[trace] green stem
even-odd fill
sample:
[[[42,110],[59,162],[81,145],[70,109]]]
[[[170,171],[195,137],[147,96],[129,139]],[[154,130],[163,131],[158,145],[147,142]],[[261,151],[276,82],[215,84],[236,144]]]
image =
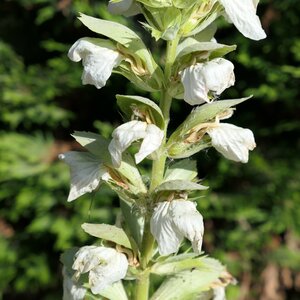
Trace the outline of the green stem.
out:
[[[164,71],[166,86],[163,90],[160,105],[165,121],[165,137],[159,151],[159,158],[153,162],[152,169],[152,174],[150,186],[150,193],[154,191],[154,190],[163,180],[167,155],[165,152],[166,137],[169,120],[170,109],[172,101],[172,97],[168,93],[169,83],[171,79],[172,67],[175,60],[176,53],[176,49],[180,38],[176,37],[173,41],[168,41],[167,46],[165,67]],[[141,253],[140,260],[141,268],[147,271],[137,280],[135,298],[135,300],[148,300],[149,292],[150,279],[149,278],[150,274],[147,270],[148,264],[152,257],[153,253],[154,242],[154,238],[151,233],[150,228],[150,217],[146,214],[145,221],[144,230]]]
[[[176,37],[173,41],[168,41],[167,45],[166,60],[164,73],[165,75],[165,82],[167,83],[167,87],[162,91],[162,95],[160,103],[160,107],[163,113],[165,121],[165,138],[160,149],[159,158],[153,162],[152,169],[152,177],[150,185],[150,193],[162,182],[164,174],[166,158],[167,158],[166,154],[164,150],[166,141],[167,127],[168,127],[170,110],[172,101],[172,97],[168,93],[168,88],[171,77],[171,73],[173,64],[175,60],[176,50],[180,37]]]
[[[141,275],[137,280],[135,295],[135,300],[148,300],[149,290],[150,280],[149,275],[150,275],[147,271],[147,273]]]

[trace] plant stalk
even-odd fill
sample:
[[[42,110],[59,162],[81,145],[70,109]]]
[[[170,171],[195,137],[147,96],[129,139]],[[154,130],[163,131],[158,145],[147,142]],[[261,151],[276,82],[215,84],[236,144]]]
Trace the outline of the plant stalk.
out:
[[[160,107],[162,111],[165,121],[165,136],[161,146],[159,150],[159,158],[153,161],[152,170],[152,174],[151,181],[149,190],[151,194],[155,189],[163,180],[167,155],[165,149],[167,129],[169,121],[170,109],[172,101],[172,97],[168,93],[168,89],[171,78],[172,67],[175,60],[177,47],[180,37],[177,37],[173,40],[167,42],[166,59],[164,71],[166,86],[163,90],[161,96]],[[140,259],[141,267],[144,271],[147,269],[149,261],[151,260],[153,253],[154,242],[154,238],[151,233],[150,228],[150,219],[149,215],[146,215],[145,220],[144,231],[142,245],[141,255]],[[150,277],[150,272],[146,271],[138,280],[137,278],[136,287],[135,300],[148,300],[149,294]],[[148,203],[152,206],[153,203]]]

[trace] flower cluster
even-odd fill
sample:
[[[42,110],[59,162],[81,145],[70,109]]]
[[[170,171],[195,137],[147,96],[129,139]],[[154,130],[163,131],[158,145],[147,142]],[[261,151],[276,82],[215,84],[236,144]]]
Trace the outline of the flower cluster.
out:
[[[109,13],[128,15],[143,14],[147,22],[143,24],[155,39],[167,40],[168,45],[164,67],[158,64],[139,36],[127,27],[120,24],[83,15],[78,17],[85,26],[105,38],[81,38],[70,47],[68,57],[75,62],[83,61],[82,83],[94,85],[98,89],[103,88],[113,72],[124,76],[140,89],[161,94],[159,106],[153,100],[139,96],[117,95],[117,103],[126,121],[112,132],[111,140],[90,132],[75,132],[73,136],[87,151],[78,152],[72,151],[58,156],[71,167],[71,185],[68,201],[72,201],[85,194],[95,191],[101,183],[106,184],[117,193],[121,201],[122,217],[118,219],[117,225],[89,224],[82,228],[88,233],[103,240],[103,246],[84,246],[72,255],[72,264],[64,269],[64,299],[82,300],[90,289],[93,294],[99,294],[109,299],[128,299],[120,280],[127,277],[142,282],[149,274],[170,275],[179,272],[172,280],[182,280],[191,285],[179,292],[196,295],[210,288],[214,300],[225,299],[225,287],[230,281],[223,285],[224,267],[201,256],[204,231],[203,218],[189,193],[208,188],[198,183],[196,161],[185,159],[166,165],[167,159],[190,158],[193,154],[212,146],[227,159],[244,163],[248,162],[250,152],[256,145],[252,131],[222,121],[231,117],[237,105],[248,99],[218,100],[222,93],[235,84],[234,64],[222,57],[236,47],[220,44],[214,38],[215,30],[210,30],[216,18],[223,16],[230,22],[246,37],[256,40],[264,39],[265,35],[256,13],[257,1],[253,0],[166,0],[110,0],[108,6]],[[194,108],[177,129],[168,137],[169,112],[172,98],[182,99]],[[194,292],[193,287],[194,274],[203,272],[202,268],[211,272],[211,282],[206,282]],[[147,159],[152,160],[152,173],[148,176],[143,170],[143,175],[138,165]],[[188,254],[178,254],[185,238],[190,241],[192,251]],[[165,293],[169,280],[157,292],[160,299],[171,300],[171,293]],[[190,269],[195,269],[197,273],[191,273]],[[206,262],[211,267],[204,268]],[[138,287],[136,300],[140,291]]]

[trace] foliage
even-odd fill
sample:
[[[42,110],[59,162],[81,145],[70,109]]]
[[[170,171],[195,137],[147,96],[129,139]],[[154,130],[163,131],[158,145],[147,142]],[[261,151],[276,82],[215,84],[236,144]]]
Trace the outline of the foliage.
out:
[[[112,223],[116,214],[116,196],[104,188],[94,194],[83,197],[71,205],[66,202],[69,178],[66,168],[57,159],[58,154],[77,147],[68,136],[70,129],[89,130],[94,127],[107,137],[111,131],[110,125],[96,120],[121,122],[117,113],[107,115],[106,106],[115,105],[115,101],[104,89],[96,93],[91,87],[81,87],[80,79],[81,67],[66,60],[66,50],[79,36],[79,29],[73,30],[73,24],[78,11],[107,19],[117,19],[106,12],[106,1],[64,1],[16,0],[1,2],[0,9],[4,16],[0,22],[0,121],[1,127],[0,160],[0,270],[0,290],[4,299],[59,299],[61,295],[61,268],[58,264],[59,254],[70,246],[87,244],[89,238],[80,227],[81,223],[97,221]],[[252,154],[248,166],[236,164],[225,160],[212,150],[197,155],[199,172],[205,180],[202,184],[211,186],[206,195],[198,200],[198,207],[206,219],[204,245],[205,251],[221,259],[240,282],[238,286],[232,288],[227,299],[257,299],[259,295],[266,295],[265,273],[270,265],[276,265],[277,282],[283,291],[281,299],[298,299],[300,286],[295,282],[300,270],[299,256],[300,215],[299,110],[299,79],[300,41],[298,35],[300,9],[295,1],[287,0],[263,1],[259,9],[268,38],[262,42],[252,43],[228,26],[219,31],[218,42],[234,43],[238,45],[237,51],[230,56],[236,67],[237,85],[226,93],[229,98],[253,94],[255,99],[240,105],[238,115],[234,117],[237,125],[250,127],[255,133],[258,149]],[[172,127],[183,121],[183,112],[190,110],[186,104],[173,103],[175,120]],[[115,75],[106,89],[113,89],[133,91],[132,87]],[[77,22],[83,34],[87,33]],[[82,96],[88,92],[89,97]]]

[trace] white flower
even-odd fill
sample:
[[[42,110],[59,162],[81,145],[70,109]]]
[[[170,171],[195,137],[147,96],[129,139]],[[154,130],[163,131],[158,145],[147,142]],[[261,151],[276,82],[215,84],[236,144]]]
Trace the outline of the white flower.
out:
[[[67,201],[72,201],[85,194],[91,192],[97,188],[101,180],[107,181],[109,179],[109,175],[102,163],[93,155],[87,152],[81,152],[71,151],[59,155],[60,159],[65,161],[70,167],[71,178],[71,182],[69,195]]]
[[[198,63],[187,68],[180,72],[181,77],[181,81],[184,87],[184,100],[188,103],[192,105],[201,104],[205,102],[210,102],[210,97],[207,95],[210,91],[218,95],[219,95],[227,88],[234,85],[235,80],[234,71],[234,65],[229,61],[225,59],[221,58],[217,58],[210,61],[203,63]]]
[[[89,272],[89,282],[91,290],[94,294],[98,294],[107,287],[112,284],[124,278],[126,275],[128,267],[128,262],[126,256],[122,253],[117,252],[116,250],[112,248],[92,246],[86,246],[79,249],[75,256],[75,260],[72,267],[76,271],[75,276],[77,278],[82,274]]]
[[[226,300],[225,287],[223,286],[219,286],[214,288],[213,289],[213,299],[211,300]]]
[[[65,267],[63,267],[63,300],[83,300],[85,296],[86,293],[86,289],[79,284],[71,278],[72,277],[68,275]]]
[[[195,253],[200,253],[202,245],[204,231],[203,216],[197,211],[195,202],[180,200],[174,200],[170,202],[166,201],[158,203],[151,218],[151,232],[155,238],[158,244],[159,252],[162,255],[168,255],[177,252],[184,237],[188,238],[192,243],[193,249]]]
[[[99,40],[92,38],[81,38],[73,44],[68,53],[69,58],[75,62],[79,62],[81,59],[84,69],[82,76],[82,84],[90,84],[95,86],[99,89],[105,86],[106,82],[111,75],[113,68],[118,66],[122,60],[122,56],[116,51],[107,47],[103,47],[101,42]]]
[[[258,1],[250,0],[218,0],[224,6],[226,14],[229,19],[244,36],[254,40],[264,39],[267,36],[262,28],[259,18],[256,14],[256,8]]]
[[[140,9],[135,0],[110,0],[108,5],[108,9],[111,14],[116,14],[116,15],[120,14],[125,16],[127,17],[135,15],[139,13],[140,13]]]
[[[112,134],[113,138],[109,145],[109,151],[111,155],[113,164],[115,167],[119,167],[121,163],[122,158],[122,154],[133,142],[143,138],[143,141],[139,150],[135,155],[136,164],[140,162],[146,157],[150,154],[157,150],[160,146],[164,136],[164,132],[155,125],[140,121],[131,121],[121,125],[114,130]]]
[[[235,126],[235,125],[224,123],[220,123],[218,126],[209,128],[207,132],[211,138],[212,146],[225,157],[230,160],[238,162],[247,163],[249,155],[249,150],[253,150],[256,146],[253,134],[251,130]]]

